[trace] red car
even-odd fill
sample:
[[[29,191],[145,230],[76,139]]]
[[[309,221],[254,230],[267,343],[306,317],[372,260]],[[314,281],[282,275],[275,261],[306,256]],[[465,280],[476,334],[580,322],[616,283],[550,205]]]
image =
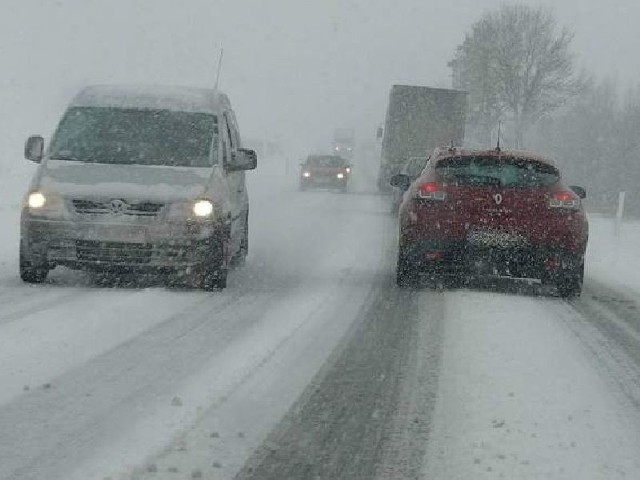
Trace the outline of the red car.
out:
[[[541,283],[555,285],[560,296],[571,297],[581,294],[584,268],[584,258],[588,237],[588,224],[581,200],[587,196],[584,188],[564,185],[558,169],[551,160],[531,153],[515,151],[442,148],[435,150],[422,174],[413,183],[406,175],[396,175],[391,180],[392,185],[406,190],[400,207],[397,285],[404,287],[416,284],[421,276],[464,278],[471,276],[490,276],[538,279]]]
[[[346,193],[351,171],[351,166],[346,159],[335,155],[309,155],[305,162],[301,164],[300,179],[300,190],[305,190],[316,187],[325,188],[334,188]]]

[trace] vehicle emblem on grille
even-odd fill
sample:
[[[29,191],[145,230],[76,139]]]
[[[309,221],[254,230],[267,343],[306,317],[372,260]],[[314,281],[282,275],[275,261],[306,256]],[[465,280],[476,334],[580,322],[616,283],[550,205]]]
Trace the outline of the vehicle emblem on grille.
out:
[[[494,200],[497,205],[500,205],[502,203],[503,199],[502,195],[498,193],[494,195]]]
[[[115,199],[110,202],[109,206],[109,210],[111,214],[116,215],[122,215],[125,211],[127,207],[127,205],[123,200]]]

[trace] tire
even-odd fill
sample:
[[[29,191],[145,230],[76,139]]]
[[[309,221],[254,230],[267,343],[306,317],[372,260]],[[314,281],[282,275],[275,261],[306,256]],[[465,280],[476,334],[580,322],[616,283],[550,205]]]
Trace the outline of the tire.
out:
[[[23,247],[21,244],[19,255],[19,271],[20,277],[24,282],[29,283],[36,284],[44,282],[48,276],[49,270],[48,266],[44,265],[39,265],[28,258],[28,256],[24,251]]]
[[[244,232],[240,247],[238,251],[231,261],[233,267],[240,267],[244,265],[248,254],[249,246],[249,235],[248,216],[248,212],[245,217]]]
[[[396,269],[396,283],[399,288],[406,288],[414,287],[418,284],[419,274],[418,269],[408,260],[401,250],[398,252],[398,257]]]
[[[581,296],[584,273],[584,265],[582,265],[575,270],[563,273],[561,277],[558,279],[556,287],[559,296],[563,298],[573,298]]]
[[[199,272],[198,284],[201,289],[207,291],[213,291],[225,289],[227,285],[228,266],[225,258],[228,247],[228,240],[216,238],[209,239],[209,251],[202,267]]]

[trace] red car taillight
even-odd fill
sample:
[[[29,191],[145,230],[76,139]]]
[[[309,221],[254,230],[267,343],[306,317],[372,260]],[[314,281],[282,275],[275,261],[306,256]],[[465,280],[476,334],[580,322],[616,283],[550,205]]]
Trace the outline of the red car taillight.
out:
[[[549,200],[549,208],[554,209],[561,209],[570,210],[574,211],[580,209],[581,202],[577,195],[572,192],[568,191],[564,191],[560,192],[557,192],[552,195]]]
[[[447,195],[443,188],[440,184],[433,182],[429,182],[418,186],[416,192],[417,198],[425,200],[438,201],[443,201],[447,199]]]

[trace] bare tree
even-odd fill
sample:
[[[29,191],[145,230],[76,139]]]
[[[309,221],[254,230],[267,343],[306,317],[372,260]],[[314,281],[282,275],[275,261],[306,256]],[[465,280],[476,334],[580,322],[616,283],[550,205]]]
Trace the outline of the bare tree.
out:
[[[472,26],[463,43],[457,48],[455,56],[449,65],[453,69],[454,87],[468,90],[470,94],[470,120],[479,132],[485,132],[504,114],[508,114],[512,120],[516,147],[523,147],[525,132],[541,118],[554,110],[581,90],[583,82],[574,72],[574,61],[569,49],[573,36],[567,28],[560,29],[551,11],[547,8],[522,5],[505,5],[494,11],[488,12]]]

